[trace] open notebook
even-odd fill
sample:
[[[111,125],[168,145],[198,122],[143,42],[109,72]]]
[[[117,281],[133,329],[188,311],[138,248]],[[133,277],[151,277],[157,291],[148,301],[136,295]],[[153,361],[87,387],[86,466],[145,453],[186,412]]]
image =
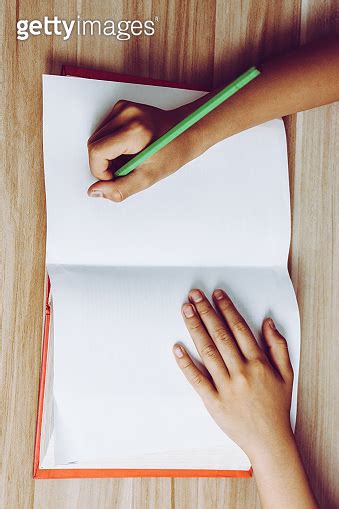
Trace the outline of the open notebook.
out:
[[[215,287],[224,287],[233,298],[258,337],[263,317],[271,315],[287,338],[295,374],[291,420],[295,422],[299,353],[299,319],[297,305],[287,268],[290,233],[289,189],[285,134],[282,120],[272,121],[223,141],[167,179],[119,204],[87,197],[87,188],[94,180],[88,168],[86,141],[91,133],[115,102],[122,98],[155,105],[167,109],[189,102],[201,96],[204,92],[177,88],[60,76],[43,76],[44,151],[47,209],[47,270],[51,284],[46,322],[35,461],[35,477],[164,476],[250,476],[250,463],[243,451],[226,436],[211,419],[199,398],[181,374],[172,356],[172,344],[179,340],[196,356],[179,311],[190,289],[199,286],[209,295]]]

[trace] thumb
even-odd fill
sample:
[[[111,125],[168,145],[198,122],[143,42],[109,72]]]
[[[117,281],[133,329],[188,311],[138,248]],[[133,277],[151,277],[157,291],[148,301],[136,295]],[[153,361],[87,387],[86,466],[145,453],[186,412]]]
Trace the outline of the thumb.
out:
[[[268,352],[268,356],[272,364],[279,372],[285,382],[293,382],[293,371],[289,356],[287,343],[285,339],[276,328],[272,318],[266,318],[263,324],[262,331]]]
[[[90,197],[101,198],[105,198],[115,202],[120,202],[133,195],[150,187],[156,181],[150,175],[146,174],[140,169],[136,169],[130,174],[126,176],[117,178],[118,179],[107,181],[99,181],[92,184],[88,190],[88,194]]]

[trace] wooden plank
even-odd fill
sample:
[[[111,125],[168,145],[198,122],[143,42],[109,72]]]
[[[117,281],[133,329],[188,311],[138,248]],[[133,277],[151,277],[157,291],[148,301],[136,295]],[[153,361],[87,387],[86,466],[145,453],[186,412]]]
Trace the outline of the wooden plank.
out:
[[[300,309],[302,341],[297,424],[296,435],[309,476],[320,506],[329,509],[333,509],[339,505],[339,488],[336,477],[339,466],[339,460],[336,449],[339,416],[336,385],[338,329],[338,281],[339,257],[337,227],[339,217],[338,209],[339,125],[339,104],[328,106],[297,114],[295,148],[295,167],[292,191],[292,205],[293,213],[291,259],[291,273]],[[332,0],[302,0],[300,34],[302,44],[321,36],[339,31],[339,3]]]
[[[6,508],[32,508],[34,498],[34,484],[32,478],[32,456],[37,403],[37,388],[39,372],[42,306],[43,302],[45,223],[41,139],[41,111],[40,74],[43,69],[42,63],[51,46],[49,40],[42,47],[36,38],[31,44],[17,43],[15,36],[16,16],[22,14],[21,7],[12,2],[5,1],[3,6],[4,80],[2,91],[2,122],[3,126],[1,188],[3,196],[1,203],[1,268],[3,284],[2,292],[1,333],[1,395],[3,399],[1,410],[2,424],[1,443],[2,475],[0,506]],[[31,18],[34,12],[28,12]]]
[[[292,236],[291,273],[300,309],[302,341],[297,426],[297,438],[311,481],[322,507],[331,508],[337,507],[339,496],[336,474],[339,465],[335,447],[338,416],[336,401],[337,395],[335,380],[337,370],[336,363],[338,320],[338,243],[335,230],[338,219],[338,141],[339,109],[338,105],[332,105],[297,115],[296,162],[293,195],[293,232]]]
[[[269,0],[256,1],[246,0],[216,0],[216,9],[215,50],[214,75],[214,83],[217,87],[252,65],[256,65],[268,58],[279,54],[298,46],[299,35],[300,1],[290,0],[282,2],[273,2]]]

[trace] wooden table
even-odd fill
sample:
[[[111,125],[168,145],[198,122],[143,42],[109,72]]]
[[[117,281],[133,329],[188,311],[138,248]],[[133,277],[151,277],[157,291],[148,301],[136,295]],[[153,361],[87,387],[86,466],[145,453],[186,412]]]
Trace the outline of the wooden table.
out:
[[[193,83],[205,88],[220,84],[245,67],[337,29],[336,0],[146,0],[142,1],[36,0],[4,0],[3,5],[2,39],[5,50],[2,80],[3,119],[1,191],[1,277],[2,293],[1,334],[2,346],[1,381],[2,409],[1,442],[2,476],[0,506],[4,509],[54,509],[159,508],[163,509],[256,508],[259,504],[254,480],[160,479],[32,481],[32,464],[40,359],[45,247],[45,205],[42,160],[41,121],[41,73],[59,73],[61,64],[66,63]],[[337,474],[339,465],[335,452],[336,396],[335,384],[336,364],[335,355],[338,325],[336,320],[338,253],[334,231],[337,208],[337,185],[335,166],[338,162],[338,105],[331,105],[286,119],[288,137],[293,220],[290,268],[299,303],[302,323],[302,347],[297,436],[312,484],[322,507],[328,509],[339,506]],[[33,37],[23,42],[16,41],[16,19],[41,19],[44,15],[73,20],[78,15],[90,19],[142,19],[158,17],[155,36],[123,42],[107,37],[73,37],[67,42],[47,36]]]

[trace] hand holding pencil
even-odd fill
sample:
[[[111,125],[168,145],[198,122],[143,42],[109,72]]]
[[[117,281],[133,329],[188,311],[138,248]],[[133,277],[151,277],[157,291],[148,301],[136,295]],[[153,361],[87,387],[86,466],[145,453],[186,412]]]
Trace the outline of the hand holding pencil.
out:
[[[114,177],[122,177],[118,182],[99,186],[95,183],[89,190],[89,197],[104,197],[116,201],[121,201],[127,197],[150,186],[157,181],[173,172],[188,161],[200,154],[198,152],[187,160],[187,137],[181,137],[200,120],[235,94],[261,73],[256,68],[252,67],[231,83],[216,93],[195,102],[196,108],[185,114],[185,107],[170,111],[166,111],[153,107],[124,101],[120,101],[113,107],[112,111],[91,137],[88,144],[89,152],[89,162],[93,174],[101,180],[110,180]],[[135,157],[121,165],[122,156],[136,153]],[[127,179],[122,179],[135,170],[134,174]],[[173,165],[173,156],[175,152],[178,156]],[[170,168],[169,172],[163,171],[164,166]],[[170,149],[166,151],[161,150],[167,148],[170,143]],[[176,141],[176,146],[171,145]],[[150,164],[144,164],[150,160]]]
[[[89,163],[92,174],[99,180],[89,188],[88,193],[90,197],[99,198],[106,198],[115,202],[119,202],[138,192],[143,191],[158,181],[175,172],[189,160],[196,157],[194,145],[188,141],[187,136],[178,138],[169,145],[139,166],[137,170],[126,176],[114,179],[114,173],[121,165],[124,158],[130,154],[137,154],[153,140],[171,128],[177,121],[180,114],[179,110],[167,111],[151,106],[125,101],[119,101],[113,108],[108,117],[90,139],[88,143]]]
[[[318,41],[300,48],[291,53],[274,59],[260,65],[261,75],[252,81],[193,124],[158,150],[157,141],[195,112],[210,99],[209,95],[182,107],[169,111],[126,101],[119,101],[99,128],[89,140],[88,148],[91,173],[100,180],[89,187],[88,194],[93,197],[103,197],[118,202],[147,188],[176,171],[182,166],[200,155],[217,142],[263,122],[333,102],[339,100],[339,90],[337,84],[339,80],[338,52],[339,48],[338,37]],[[114,180],[114,173],[119,169],[128,171],[135,168],[130,160],[124,170],[126,155],[136,155],[137,169]],[[150,156],[149,149],[155,144],[156,151]],[[146,160],[139,157],[146,152]],[[217,95],[212,93],[212,99]]]

